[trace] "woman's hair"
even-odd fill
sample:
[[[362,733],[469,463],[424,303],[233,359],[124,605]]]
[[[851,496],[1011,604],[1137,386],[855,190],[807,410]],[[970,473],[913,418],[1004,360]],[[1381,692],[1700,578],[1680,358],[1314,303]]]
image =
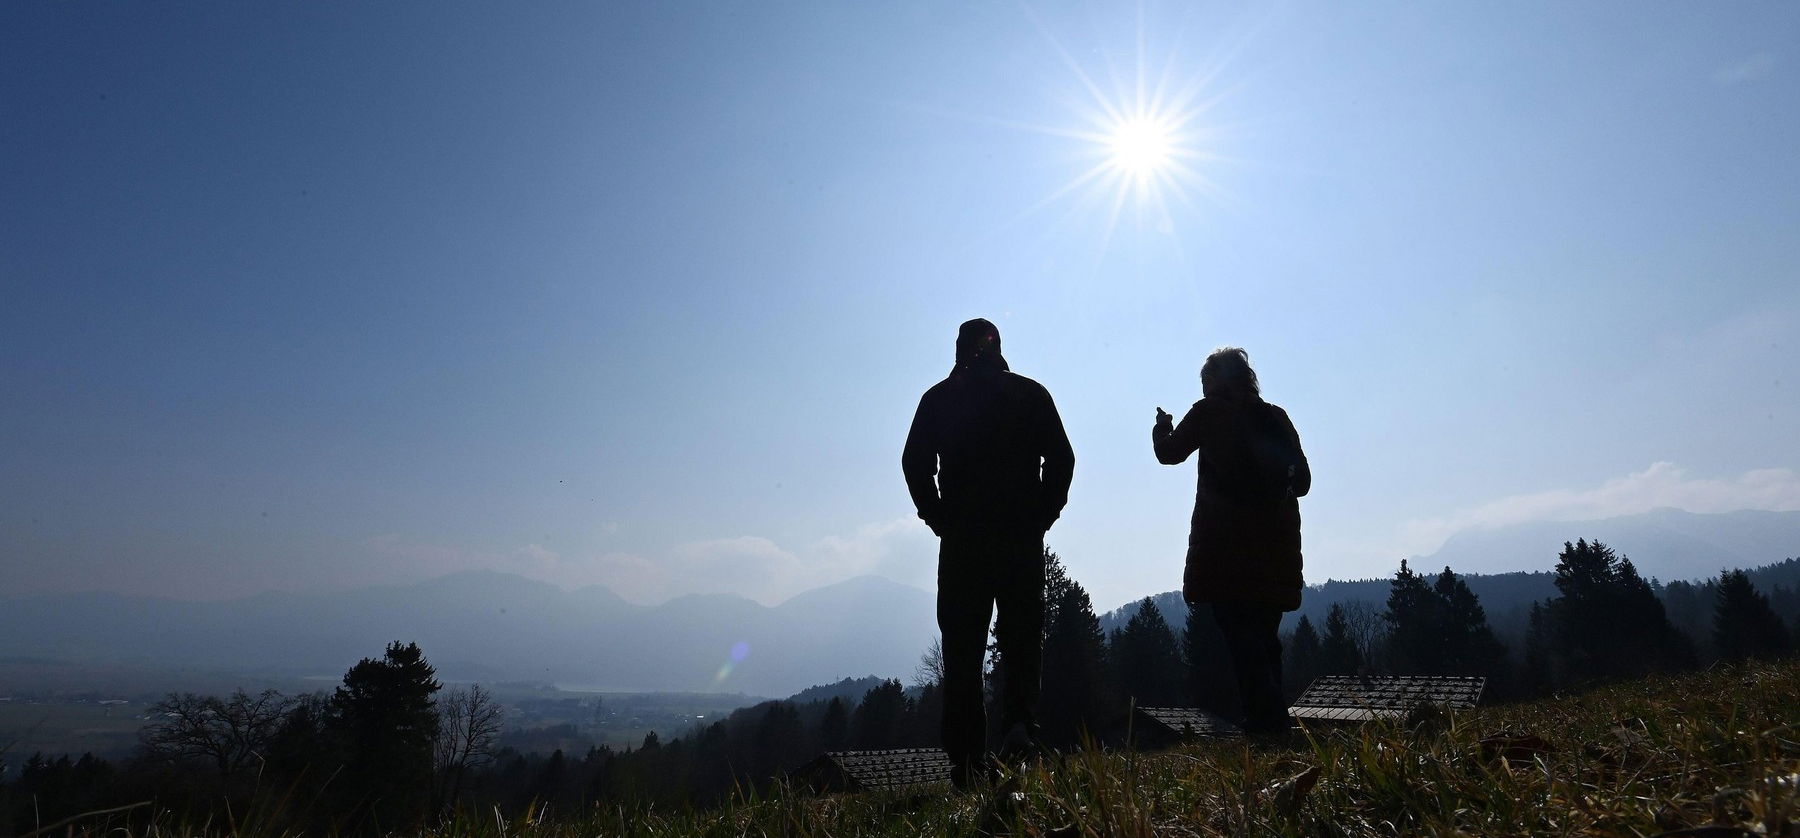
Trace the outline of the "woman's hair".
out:
[[[1209,398],[1234,393],[1256,397],[1261,397],[1256,374],[1249,364],[1247,352],[1239,347],[1223,347],[1214,351],[1206,360],[1201,370],[1201,377],[1204,396]]]

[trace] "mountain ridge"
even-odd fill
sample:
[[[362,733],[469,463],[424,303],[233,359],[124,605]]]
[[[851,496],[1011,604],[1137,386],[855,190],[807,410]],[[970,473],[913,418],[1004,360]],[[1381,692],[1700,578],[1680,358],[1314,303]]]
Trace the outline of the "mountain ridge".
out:
[[[808,686],[835,683],[847,673],[874,673],[906,680],[936,635],[934,593],[878,576],[858,576],[800,593],[772,606],[731,594],[689,595],[651,606],[628,602],[600,584],[567,590],[551,583],[493,570],[471,570],[425,580],[329,591],[267,592],[231,600],[194,601],[93,591],[0,598],[0,656],[121,664],[225,668],[305,676],[335,675],[394,640],[419,642],[444,678],[592,684],[627,691],[735,691],[782,696]],[[1447,564],[1467,579],[1502,635],[1517,630],[1530,603],[1555,593],[1550,572],[1564,540],[1601,540],[1633,559],[1643,575],[1667,581],[1707,579],[1725,567],[1763,567],[1800,553],[1800,512],[1693,513],[1664,509],[1633,516],[1582,522],[1534,522],[1458,535],[1432,555],[1408,560],[1421,573],[1434,574]],[[1361,580],[1329,580],[1307,588],[1301,609],[1286,616],[1289,628],[1303,614],[1320,623],[1331,603],[1361,600],[1378,609],[1385,602],[1388,576]],[[1156,597],[1177,627],[1187,610],[1174,591]],[[1103,627],[1122,625],[1136,601],[1103,615]]]
[[[625,691],[737,691],[777,696],[841,678],[844,672],[910,673],[935,634],[934,597],[928,592],[878,577],[852,579],[803,593],[771,607],[731,594],[678,597],[657,605],[630,604],[599,585],[570,590],[512,574],[478,569],[415,582],[326,592],[269,592],[225,601],[189,601],[101,592],[46,594],[0,599],[0,656],[175,666],[212,666],[295,675],[340,673],[362,657],[377,656],[387,641],[419,642],[443,676],[607,685]]]

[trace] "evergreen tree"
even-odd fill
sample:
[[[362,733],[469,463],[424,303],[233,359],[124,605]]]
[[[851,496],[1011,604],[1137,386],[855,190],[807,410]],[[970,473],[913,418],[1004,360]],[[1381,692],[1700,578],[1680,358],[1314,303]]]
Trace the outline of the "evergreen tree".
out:
[[[655,799],[659,791],[665,786],[664,753],[666,749],[658,733],[654,730],[647,732],[636,751],[627,749],[612,772],[617,796],[626,799]]]
[[[1758,591],[1743,570],[1734,570],[1721,573],[1717,583],[1717,594],[1714,608],[1712,638],[1714,646],[1722,659],[1735,662],[1750,658],[1771,657],[1785,653],[1790,647],[1790,637],[1782,621],[1772,608],[1768,598]]]
[[[526,803],[559,804],[563,795],[563,790],[569,775],[568,762],[562,750],[559,748],[554,750],[527,788]]]
[[[1547,694],[1560,679],[1552,669],[1553,665],[1549,647],[1552,642],[1548,611],[1541,602],[1532,602],[1529,614],[1520,674],[1517,680],[1521,691],[1528,697]]]
[[[849,714],[841,697],[834,696],[827,706],[821,725],[821,741],[824,749],[828,751],[842,750],[849,744]]]
[[[768,704],[755,730],[751,766],[752,775],[759,779],[772,776],[779,771],[795,767],[808,755],[809,743],[797,710],[790,702],[775,701]]]
[[[1447,565],[1433,587],[1440,602],[1444,641],[1443,645],[1441,674],[1485,676],[1492,681],[1503,673],[1506,650],[1489,626],[1486,614],[1477,597],[1463,580],[1456,576]]]
[[[896,680],[888,680],[867,692],[852,715],[852,728],[854,747],[859,750],[876,750],[893,748],[899,743],[904,719],[909,709],[909,701],[900,682]]]
[[[1635,675],[1650,671],[1662,671],[1694,666],[1695,655],[1691,639],[1677,630],[1669,619],[1653,580],[1643,580],[1628,557],[1619,557],[1618,577],[1621,590],[1620,609],[1620,625],[1643,627],[1641,631],[1629,633],[1622,637],[1622,659],[1629,661],[1642,661],[1640,666],[1627,665],[1622,668],[1624,674]]]
[[[1384,617],[1389,627],[1389,660],[1395,672],[1444,675],[1479,675],[1493,679],[1501,674],[1505,650],[1492,631],[1479,600],[1466,583],[1447,566],[1432,584],[1410,569],[1404,560],[1392,583]]]
[[[327,735],[332,716],[330,700],[322,691],[298,697],[287,712],[269,744],[265,764],[270,771],[291,782],[303,776],[314,782],[329,774],[342,762],[332,737]],[[315,767],[324,770],[308,771]]]
[[[1288,640],[1284,676],[1286,696],[1290,701],[1294,698],[1321,673],[1322,648],[1319,635],[1308,617],[1302,615]]]
[[[1097,737],[1106,724],[1109,712],[1104,638],[1087,592],[1079,583],[1069,577],[1056,554],[1046,549],[1046,611],[1040,700],[1038,708],[1039,738],[1051,746],[1068,747],[1078,744],[1084,730]]]
[[[1213,615],[1212,606],[1206,602],[1189,605],[1182,636],[1182,649],[1185,665],[1187,695],[1194,705],[1223,718],[1238,718],[1243,714],[1229,649]]]
[[[379,829],[388,830],[415,823],[427,810],[432,776],[433,748],[439,725],[432,697],[441,687],[418,645],[390,643],[381,660],[365,658],[350,669],[331,700],[331,728],[347,755],[342,788],[368,804],[365,812]]]
[[[703,800],[711,801],[717,800],[730,791],[733,784],[731,769],[731,752],[728,732],[723,722],[714,722],[696,737],[694,752],[695,769],[693,781],[695,791]]]
[[[1662,598],[1665,610],[1672,624],[1687,635],[1697,638],[1708,637],[1711,631],[1717,584],[1716,580],[1709,580],[1701,585],[1677,580],[1668,583],[1663,589]]]
[[[0,780],[11,779],[10,783],[0,785],[0,804],[6,803],[9,794],[19,804],[11,811],[0,807],[0,834],[29,834],[39,826],[117,803],[115,799],[118,773],[112,765],[90,753],[84,753],[74,761],[66,753],[54,759],[48,758],[41,752],[34,752],[23,764],[15,779],[0,775]],[[47,834],[74,834],[72,829],[65,832],[51,829]]]
[[[1044,642],[1048,642],[1052,627],[1058,620],[1064,597],[1071,587],[1079,587],[1068,573],[1059,556],[1046,544],[1042,552],[1045,582]]]
[[[903,747],[941,747],[941,724],[943,709],[943,693],[940,683],[927,683],[917,687],[917,698],[911,701],[902,739]]]
[[[1579,540],[1564,547],[1555,570],[1555,584],[1560,595],[1550,601],[1543,616],[1554,688],[1578,681],[1638,676],[1651,671],[1664,670],[1692,663],[1690,642],[1674,628],[1652,586],[1638,574],[1633,564],[1602,543]]]
[[[1325,633],[1320,643],[1319,666],[1321,675],[1357,675],[1362,669],[1363,660],[1351,631],[1346,613],[1341,603],[1334,603],[1328,612],[1325,627]]]
[[[1566,544],[1555,570],[1555,584],[1561,596],[1552,600],[1548,610],[1557,654],[1565,663],[1554,668],[1559,673],[1602,673],[1614,670],[1612,632],[1632,628],[1614,624],[1621,615],[1614,586],[1617,562],[1612,550],[1599,542],[1589,546],[1583,538],[1575,545]]]
[[[1126,695],[1138,706],[1166,706],[1183,704],[1184,669],[1178,645],[1173,632],[1152,599],[1146,597],[1124,627],[1115,634],[1112,651]]]
[[[1421,575],[1413,572],[1404,559],[1391,584],[1384,617],[1389,627],[1389,643],[1394,671],[1405,674],[1443,674],[1446,670],[1446,603]]]

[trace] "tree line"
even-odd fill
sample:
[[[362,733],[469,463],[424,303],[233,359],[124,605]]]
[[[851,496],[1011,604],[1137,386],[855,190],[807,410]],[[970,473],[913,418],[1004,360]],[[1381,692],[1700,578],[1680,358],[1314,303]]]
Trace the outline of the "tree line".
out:
[[[345,832],[391,832],[463,808],[511,811],[545,805],[565,810],[620,800],[700,806],[736,792],[760,790],[825,751],[936,746],[941,705],[936,648],[926,652],[910,686],[891,678],[868,690],[857,700],[766,701],[666,739],[652,731],[634,748],[591,747],[584,753],[524,753],[497,746],[503,720],[501,706],[480,686],[444,691],[418,645],[397,643],[351,667],[335,692],[289,697],[273,691],[217,697],[175,693],[156,705],[136,756],[118,765],[86,755],[77,760],[32,755],[15,777],[0,776],[0,806],[14,835],[78,812],[149,798],[196,818],[244,811],[254,800],[284,801],[271,817],[303,827]],[[1524,638],[1511,647],[1493,632],[1479,599],[1449,567],[1430,577],[1402,562],[1379,609],[1365,602],[1336,603],[1318,628],[1305,616],[1283,639],[1290,697],[1324,674],[1445,674],[1486,676],[1491,698],[1523,698],[1707,662],[1788,654],[1794,641],[1775,604],[1795,597],[1785,586],[1765,595],[1738,569],[1701,584],[1674,583],[1661,589],[1603,543],[1566,543],[1554,569],[1556,595],[1533,605]],[[1042,742],[1054,748],[1122,744],[1132,706],[1200,706],[1230,719],[1239,709],[1223,641],[1205,604],[1191,606],[1177,629],[1148,597],[1112,632],[1104,631],[1088,594],[1048,549],[1040,717]],[[998,697],[1004,662],[990,651],[989,696]],[[1704,637],[1690,629],[1701,597],[1711,601]]]
[[[73,814],[148,800],[194,821],[238,817],[250,812],[294,826],[340,832],[386,832],[417,824],[433,811],[454,805],[467,777],[492,759],[501,721],[499,705],[478,685],[445,693],[418,645],[394,642],[377,658],[365,658],[349,669],[335,692],[288,696],[273,690],[252,694],[241,689],[226,697],[175,693],[152,705],[136,755],[118,765],[87,755],[76,761],[35,754],[24,761],[16,777],[0,777],[0,834],[23,834]]]
[[[1556,595],[1532,604],[1524,631],[1509,644],[1492,630],[1478,599],[1448,567],[1432,581],[1403,565],[1391,581],[1386,607],[1377,611],[1360,602],[1334,604],[1320,628],[1303,617],[1285,640],[1290,690],[1296,692],[1320,674],[1452,674],[1486,676],[1489,697],[1501,700],[1531,698],[1605,682],[1719,662],[1790,654],[1794,644],[1777,602],[1800,612],[1800,595],[1780,583],[1768,594],[1758,590],[1744,570],[1732,569],[1700,584],[1677,582],[1662,586],[1641,576],[1631,561],[1601,542],[1578,541],[1565,544],[1552,573]],[[1800,562],[1790,560],[1770,570],[1800,570]]]

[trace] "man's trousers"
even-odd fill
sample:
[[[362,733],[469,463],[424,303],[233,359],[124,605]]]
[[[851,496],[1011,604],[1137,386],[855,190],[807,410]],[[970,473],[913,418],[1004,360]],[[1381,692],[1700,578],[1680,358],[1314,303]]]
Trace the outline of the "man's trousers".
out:
[[[942,538],[938,572],[937,620],[942,634],[943,689],[942,746],[955,765],[972,766],[988,753],[984,700],[983,667],[990,618],[998,611],[995,627],[1001,670],[1002,736],[1016,724],[1025,725],[1025,733],[1035,739],[1036,727],[1033,709],[1039,696],[1045,599],[1045,565],[1042,532],[952,533]]]

